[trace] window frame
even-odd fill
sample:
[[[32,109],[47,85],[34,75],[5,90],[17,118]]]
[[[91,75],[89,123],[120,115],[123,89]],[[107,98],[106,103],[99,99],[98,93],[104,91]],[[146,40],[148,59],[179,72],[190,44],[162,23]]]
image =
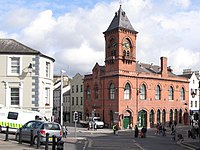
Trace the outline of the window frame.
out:
[[[130,100],[131,98],[131,87],[129,83],[126,83],[125,87],[124,88],[124,99],[126,100]]]
[[[19,106],[20,104],[20,88],[18,87],[10,87],[10,105],[13,106]],[[18,89],[17,97],[16,95],[12,96],[12,94],[17,94],[15,93],[16,92],[12,93],[12,89]],[[12,98],[18,98],[17,101],[19,101],[17,103],[15,102],[15,104],[12,104],[13,102]],[[14,102],[15,101],[17,100],[14,100]]]
[[[147,89],[145,84],[142,84],[140,88],[140,99],[142,100],[146,100],[146,93],[147,95],[146,90]]]
[[[169,87],[168,96],[169,100],[174,100],[174,90],[172,86]]]
[[[185,100],[185,90],[182,86],[180,93],[180,98],[181,100]]]
[[[159,85],[156,86],[155,95],[155,99],[157,100],[161,100],[161,89]]]
[[[113,83],[111,83],[109,87],[109,98],[110,100],[114,100],[115,98],[115,87]]]

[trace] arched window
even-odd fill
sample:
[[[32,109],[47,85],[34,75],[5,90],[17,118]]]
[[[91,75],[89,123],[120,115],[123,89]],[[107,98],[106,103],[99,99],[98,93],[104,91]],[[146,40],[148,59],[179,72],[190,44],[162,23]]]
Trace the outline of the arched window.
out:
[[[110,100],[114,100],[115,98],[115,88],[113,83],[111,83],[109,89],[109,96]]]
[[[174,98],[174,93],[173,88],[174,87],[170,86],[169,91],[169,100],[173,100]]]
[[[91,92],[90,93],[90,88],[91,87],[87,86],[86,91],[86,99],[89,100],[90,100]]]
[[[129,100],[131,97],[131,87],[129,83],[128,82],[125,86],[124,91],[124,98],[125,100]]]
[[[161,100],[161,89],[159,85],[157,85],[155,93],[155,99],[157,100]]]
[[[141,100],[145,100],[146,98],[146,87],[143,83],[140,90],[140,98]]]
[[[183,87],[182,86],[180,93],[180,98],[181,100],[185,100],[185,91]]]

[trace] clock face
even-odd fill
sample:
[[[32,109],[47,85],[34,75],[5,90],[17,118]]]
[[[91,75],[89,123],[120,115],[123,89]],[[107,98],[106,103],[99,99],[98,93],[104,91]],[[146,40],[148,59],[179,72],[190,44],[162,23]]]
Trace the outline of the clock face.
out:
[[[123,47],[126,49],[130,49],[130,43],[128,39],[125,39],[123,42]]]

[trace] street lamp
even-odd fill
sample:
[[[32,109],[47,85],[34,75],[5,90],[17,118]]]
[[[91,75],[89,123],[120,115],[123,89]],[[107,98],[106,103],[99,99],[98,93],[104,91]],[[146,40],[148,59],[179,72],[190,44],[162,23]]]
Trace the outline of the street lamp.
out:
[[[61,70],[61,87],[60,92],[61,90],[60,97],[61,100],[60,105],[60,124],[63,125],[63,90],[62,92],[63,86],[63,75],[66,71],[65,70]]]

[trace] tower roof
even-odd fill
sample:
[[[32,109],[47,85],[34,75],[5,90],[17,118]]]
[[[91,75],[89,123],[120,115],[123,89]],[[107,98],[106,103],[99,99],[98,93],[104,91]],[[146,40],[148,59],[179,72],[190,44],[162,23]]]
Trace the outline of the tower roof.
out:
[[[125,11],[122,10],[121,5],[120,6],[120,7],[118,11],[114,13],[116,14],[115,15],[111,23],[106,31],[110,31],[117,28],[122,28],[127,29],[136,33],[137,33],[139,32],[135,31],[130,22],[127,16],[126,15]]]

